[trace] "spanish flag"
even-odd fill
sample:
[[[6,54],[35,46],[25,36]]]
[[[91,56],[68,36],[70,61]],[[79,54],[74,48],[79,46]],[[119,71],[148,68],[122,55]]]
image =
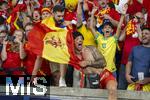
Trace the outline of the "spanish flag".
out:
[[[29,50],[30,50],[34,53],[41,56],[42,57],[50,61],[63,64],[69,64],[73,65],[76,69],[80,70],[80,67],[78,65],[79,59],[75,56],[74,49],[74,43],[72,35],[72,31],[68,28],[66,29],[60,28],[55,26],[55,22],[53,18],[53,16],[42,21],[40,25],[36,25],[29,33],[28,38],[28,42]]]

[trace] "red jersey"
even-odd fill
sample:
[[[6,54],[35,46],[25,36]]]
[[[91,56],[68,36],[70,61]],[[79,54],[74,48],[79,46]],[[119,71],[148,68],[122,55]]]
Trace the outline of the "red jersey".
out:
[[[3,63],[3,67],[6,68],[16,68],[21,66],[21,59],[20,58],[19,51],[15,51],[11,50],[11,46],[14,44],[10,45],[12,44],[7,44],[6,50],[7,54],[7,58]]]
[[[18,68],[21,67],[22,61],[20,58],[19,51],[17,51],[11,50],[11,46],[13,45],[9,44],[8,44],[6,48],[7,55],[7,59],[3,62],[2,67],[6,69],[14,68]],[[14,70],[13,75],[21,75],[24,74],[20,71],[15,71]]]

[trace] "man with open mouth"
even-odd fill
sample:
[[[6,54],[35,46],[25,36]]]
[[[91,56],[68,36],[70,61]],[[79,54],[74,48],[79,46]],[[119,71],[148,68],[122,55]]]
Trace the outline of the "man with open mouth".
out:
[[[150,92],[150,28],[145,27],[145,28],[142,29],[142,45],[137,46],[133,48],[128,59],[128,61],[126,65],[126,78],[129,84],[127,89],[130,90],[137,91],[141,91]]]

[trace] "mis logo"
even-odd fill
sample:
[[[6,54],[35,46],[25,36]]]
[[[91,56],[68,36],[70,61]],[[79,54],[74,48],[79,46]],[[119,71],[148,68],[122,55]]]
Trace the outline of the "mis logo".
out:
[[[10,95],[11,92],[13,96],[14,95],[19,95],[17,94],[26,95],[24,94],[29,95],[31,94],[31,91],[34,95],[38,95],[43,96],[45,95],[47,91],[47,87],[44,85],[38,84],[38,83],[34,85],[36,86],[32,87],[31,88],[30,84],[27,83],[27,81],[31,80],[30,79],[30,77],[19,77],[19,79],[16,85],[14,85],[14,84],[11,77],[6,77],[6,95]],[[37,81],[39,80],[43,82],[43,83],[47,83],[46,79],[43,77],[39,77],[38,76]],[[26,80],[27,80],[26,83],[25,81]],[[34,81],[33,84],[35,81],[34,79]],[[26,87],[25,85],[26,84]]]

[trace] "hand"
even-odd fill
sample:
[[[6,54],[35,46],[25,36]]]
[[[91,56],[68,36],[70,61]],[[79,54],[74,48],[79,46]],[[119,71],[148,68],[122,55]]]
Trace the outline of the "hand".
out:
[[[123,7],[121,14],[122,12],[122,14],[126,14],[126,13],[128,9],[128,4],[126,3]]]
[[[104,19],[108,19],[110,20],[113,19],[109,16],[111,15],[105,14],[103,15]]]
[[[126,79],[128,82],[129,83],[134,83],[131,79],[131,78],[135,78],[134,77],[128,74],[126,74]]]

